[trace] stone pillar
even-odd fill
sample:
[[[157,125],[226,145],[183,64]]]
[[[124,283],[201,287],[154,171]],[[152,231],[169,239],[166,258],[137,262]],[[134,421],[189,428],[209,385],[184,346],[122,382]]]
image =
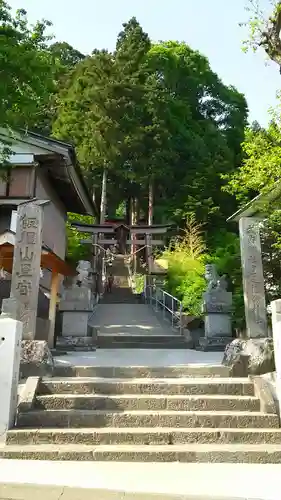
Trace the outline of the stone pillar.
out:
[[[15,299],[17,303],[17,310],[16,319],[23,323],[23,340],[33,340],[35,337],[40,274],[41,253],[42,245],[43,213],[43,207],[33,203],[27,203],[18,207],[16,236],[15,240],[11,289],[11,298]]]
[[[50,294],[49,309],[49,322],[48,345],[50,349],[54,348],[55,320],[56,322],[57,298],[60,281],[60,276],[57,272],[53,271],[52,273],[51,286]]]
[[[271,301],[272,319],[272,327],[274,350],[274,354],[276,374],[276,390],[279,406],[279,413],[281,419],[281,299],[279,299],[272,302]]]
[[[247,334],[249,338],[259,338],[268,336],[267,319],[265,297],[263,272],[260,237],[259,230],[259,219],[246,217],[242,217],[239,221],[240,242],[243,280],[243,284],[245,311]]]
[[[151,234],[146,234],[145,237],[146,250],[147,260],[147,264],[148,274],[150,275],[152,272],[152,246],[151,244],[152,238]]]
[[[93,276],[92,291],[97,301],[98,297],[98,285],[97,268],[98,248],[97,246],[98,242],[98,234],[94,233],[92,237],[92,253],[93,251],[92,258]]]
[[[3,441],[7,430],[13,427],[15,420],[17,407],[18,393],[18,386],[20,367],[21,343],[23,326],[21,322],[7,317],[2,317],[0,320],[0,393],[1,397],[0,412],[0,441]]]

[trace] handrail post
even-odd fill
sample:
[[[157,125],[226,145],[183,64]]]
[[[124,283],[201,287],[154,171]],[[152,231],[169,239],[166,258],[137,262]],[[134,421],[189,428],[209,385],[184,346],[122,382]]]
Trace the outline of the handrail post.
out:
[[[165,318],[165,293],[162,289],[163,296],[162,300],[163,308],[163,318]]]
[[[144,275],[144,298],[146,304],[147,301],[147,282],[146,275]]]
[[[180,302],[180,335],[182,335],[182,302]]]
[[[172,299],[172,329],[174,325],[174,296]]]

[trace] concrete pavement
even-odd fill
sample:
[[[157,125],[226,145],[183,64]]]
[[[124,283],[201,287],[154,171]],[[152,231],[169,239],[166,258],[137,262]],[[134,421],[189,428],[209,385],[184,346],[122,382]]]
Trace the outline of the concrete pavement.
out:
[[[23,500],[59,500],[118,500],[192,500],[280,500],[280,479],[281,465],[220,464],[191,464],[171,463],[167,464],[143,463],[102,463],[52,462],[5,460],[0,460],[0,499]]]

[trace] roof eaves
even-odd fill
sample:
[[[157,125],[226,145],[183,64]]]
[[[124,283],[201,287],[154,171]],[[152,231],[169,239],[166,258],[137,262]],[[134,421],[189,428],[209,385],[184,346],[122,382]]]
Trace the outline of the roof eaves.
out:
[[[266,203],[277,201],[276,200],[281,197],[281,180],[277,181],[272,189],[267,191],[268,192],[261,193],[251,200],[226,220],[229,222],[235,221],[238,222],[242,217],[261,216],[261,217],[265,216],[263,208]]]

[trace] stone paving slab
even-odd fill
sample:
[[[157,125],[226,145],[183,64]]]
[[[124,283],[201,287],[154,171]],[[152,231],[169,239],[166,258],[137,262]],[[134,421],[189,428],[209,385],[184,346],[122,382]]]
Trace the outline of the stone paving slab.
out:
[[[216,365],[221,364],[223,353],[217,352],[201,352],[188,349],[184,350],[180,349],[174,349],[170,351],[166,349],[105,349],[99,349],[95,352],[73,353],[55,359],[56,366],[89,366],[122,367],[157,367],[182,366],[195,364],[198,365]]]
[[[124,334],[133,336],[136,335],[140,335],[146,337],[152,335],[172,335],[173,331],[169,325],[160,322],[149,305],[143,304],[104,304],[100,303],[97,307],[94,315],[92,319],[95,327],[98,328],[100,334],[104,335],[109,334]]]

